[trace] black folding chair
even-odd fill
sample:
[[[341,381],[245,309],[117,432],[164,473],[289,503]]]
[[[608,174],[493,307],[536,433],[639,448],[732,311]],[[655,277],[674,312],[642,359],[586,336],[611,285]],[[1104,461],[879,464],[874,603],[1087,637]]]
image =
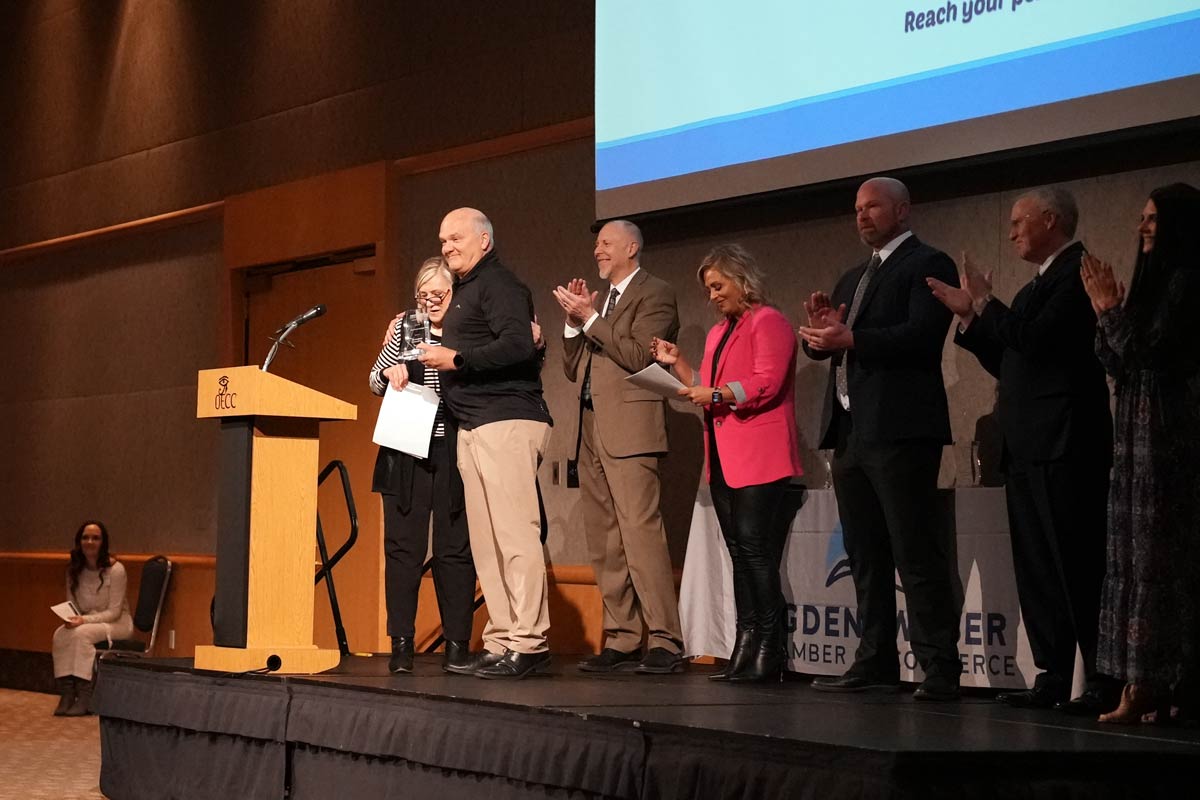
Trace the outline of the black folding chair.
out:
[[[136,610],[133,619],[134,629],[144,634],[149,634],[148,641],[140,638],[115,640],[111,642],[103,641],[96,644],[97,651],[101,656],[106,652],[116,652],[133,655],[149,655],[153,650],[160,618],[168,587],[173,564],[166,556],[158,555],[147,560],[142,571]]]

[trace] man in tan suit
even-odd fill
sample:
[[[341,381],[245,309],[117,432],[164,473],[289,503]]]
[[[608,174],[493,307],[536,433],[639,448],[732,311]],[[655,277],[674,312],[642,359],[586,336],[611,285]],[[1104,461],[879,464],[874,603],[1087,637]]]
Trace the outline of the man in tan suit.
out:
[[[652,337],[674,340],[680,326],[673,287],[639,268],[643,236],[633,223],[619,220],[607,223],[598,233],[594,255],[604,287],[603,292],[590,292],[581,278],[553,291],[567,316],[564,338],[564,369],[568,379],[580,385],[580,473],[586,536],[604,607],[604,646],[602,652],[579,663],[584,672],[627,670],[666,675],[683,670],[682,639],[672,570],[660,508],[659,456],[667,451],[664,400],[656,394],[629,385],[624,378],[653,363],[649,347]],[[648,647],[643,657],[641,649],[643,636]]]

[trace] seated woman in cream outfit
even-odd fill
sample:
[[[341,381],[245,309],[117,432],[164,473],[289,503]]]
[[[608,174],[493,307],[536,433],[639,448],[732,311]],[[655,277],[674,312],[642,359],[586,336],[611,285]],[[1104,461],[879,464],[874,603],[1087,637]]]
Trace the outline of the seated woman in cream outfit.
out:
[[[81,525],[76,534],[66,578],[66,597],[80,613],[55,630],[52,647],[55,678],[61,697],[54,712],[55,716],[83,716],[89,714],[93,687],[93,671],[97,642],[128,638],[132,633],[132,620],[126,598],[126,573],[124,567],[109,554],[109,534],[101,522],[89,521]]]

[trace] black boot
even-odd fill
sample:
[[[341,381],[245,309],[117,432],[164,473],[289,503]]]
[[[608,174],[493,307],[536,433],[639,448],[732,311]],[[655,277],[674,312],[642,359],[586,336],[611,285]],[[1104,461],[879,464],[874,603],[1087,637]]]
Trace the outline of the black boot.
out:
[[[74,717],[86,716],[91,714],[91,702],[94,685],[94,681],[86,681],[76,678],[76,692],[75,697],[70,707],[64,712],[63,716]]]
[[[470,660],[471,656],[469,649],[469,641],[464,640],[460,641],[448,640],[445,645],[442,669],[446,672],[455,672],[456,668],[461,669],[465,667]]]
[[[413,668],[414,650],[412,638],[408,637],[391,637],[392,650],[388,665],[389,673],[411,673]]]
[[[732,683],[750,682],[777,682],[782,680],[783,667],[785,659],[783,649],[777,636],[763,635],[748,664],[739,672],[726,679]]]
[[[754,627],[738,628],[734,646],[726,666],[721,670],[708,676],[709,680],[718,681],[728,681],[734,675],[744,670],[751,660],[753,654],[757,649],[758,641],[757,632]]]
[[[781,681],[784,664],[786,660],[785,640],[783,628],[783,616],[780,608],[779,612],[765,615],[769,621],[758,633],[757,645],[745,667],[740,671],[726,679],[732,682],[754,682]]]
[[[60,694],[60,698],[58,704],[53,713],[54,716],[64,716],[73,704],[76,695],[75,680],[74,676],[67,676],[56,679],[56,684]]]

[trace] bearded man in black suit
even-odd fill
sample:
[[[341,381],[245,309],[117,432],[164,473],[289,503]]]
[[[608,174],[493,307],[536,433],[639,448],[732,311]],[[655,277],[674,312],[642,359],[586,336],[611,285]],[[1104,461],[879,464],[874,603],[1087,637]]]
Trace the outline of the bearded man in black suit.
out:
[[[862,635],[853,664],[843,676],[816,678],[812,684],[817,690],[847,692],[899,688],[895,573],[905,590],[913,651],[926,677],[914,694],[914,699],[944,701],[958,698],[961,664],[957,648],[961,602],[953,537],[937,485],[942,448],[952,440],[940,359],[952,315],[931,296],[925,282],[930,276],[948,285],[957,285],[955,265],[947,255],[919,241],[909,229],[909,190],[898,180],[877,177],[864,182],[856,196],[856,223],[861,240],[875,251],[869,260],[844,273],[830,297],[818,291],[805,304],[810,324],[800,329],[805,351],[813,359],[832,359],[822,425],[822,448],[834,450],[833,481],[861,619]]]

